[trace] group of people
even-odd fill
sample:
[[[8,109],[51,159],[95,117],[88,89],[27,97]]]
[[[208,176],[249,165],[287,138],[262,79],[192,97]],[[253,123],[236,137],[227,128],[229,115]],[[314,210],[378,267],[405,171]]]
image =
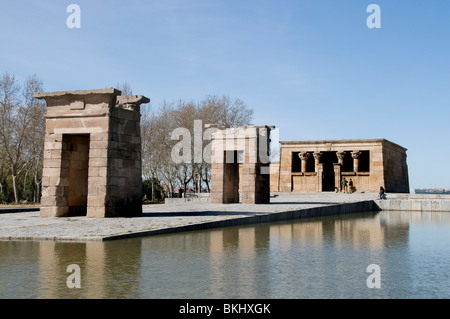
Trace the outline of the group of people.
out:
[[[354,188],[353,182],[351,178],[350,179],[348,182],[345,177],[344,177],[341,182],[341,190],[345,193],[352,193],[353,191],[353,186]]]
[[[350,179],[348,182],[345,177],[344,177],[341,182],[341,191],[345,193],[353,193],[354,187],[353,189],[354,185],[353,182],[351,178]],[[386,197],[385,190],[383,186],[380,186],[379,195],[379,200],[386,199]],[[336,192],[338,192],[337,188],[336,187]]]

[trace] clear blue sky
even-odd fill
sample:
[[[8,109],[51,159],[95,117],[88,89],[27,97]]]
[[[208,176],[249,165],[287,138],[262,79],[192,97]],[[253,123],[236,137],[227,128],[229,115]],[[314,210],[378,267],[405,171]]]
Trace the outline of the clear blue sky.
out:
[[[127,81],[135,93],[151,97],[151,107],[158,108],[163,100],[200,100],[209,94],[226,95],[241,99],[255,109],[254,124],[277,125],[281,140],[386,138],[407,148],[411,188],[432,187],[450,187],[450,152],[448,139],[450,135],[450,0],[419,1],[415,0],[364,1],[360,0],[298,0],[294,1],[256,0],[168,0],[98,1],[2,0],[0,11],[0,72],[13,72],[20,81],[35,73],[43,80],[46,91],[105,88]],[[81,7],[81,29],[69,29],[66,24],[67,16],[66,8],[71,2]],[[367,28],[367,6],[373,2],[381,7],[381,29]]]

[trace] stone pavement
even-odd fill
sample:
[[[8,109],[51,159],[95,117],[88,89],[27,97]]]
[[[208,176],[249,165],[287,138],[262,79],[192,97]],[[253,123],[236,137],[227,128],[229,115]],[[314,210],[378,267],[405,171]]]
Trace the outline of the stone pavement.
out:
[[[144,205],[143,209],[144,213],[142,217],[124,218],[99,218],[77,217],[41,218],[38,211],[7,213],[0,213],[0,240],[47,240],[70,241],[97,241],[181,231],[219,227],[274,220],[278,215],[283,219],[287,219],[292,212],[298,213],[291,218],[297,218],[299,212],[305,212],[311,209],[329,206],[330,210],[339,204],[376,200],[377,194],[346,194],[324,193],[305,194],[285,193],[277,193],[271,200],[271,204],[222,204],[196,203]],[[315,211],[306,216],[312,216],[318,212]],[[269,217],[273,219],[265,219],[260,217]]]

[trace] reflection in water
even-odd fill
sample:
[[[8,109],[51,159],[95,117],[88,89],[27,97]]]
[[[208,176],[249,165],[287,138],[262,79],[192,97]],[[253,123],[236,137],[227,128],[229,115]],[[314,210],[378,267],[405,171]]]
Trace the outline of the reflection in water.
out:
[[[39,254],[38,258],[39,270],[36,278],[38,290],[36,295],[31,295],[32,298],[105,298],[119,296],[131,296],[138,293],[138,280],[140,265],[141,241],[135,241],[129,246],[117,241],[114,246],[100,242],[80,243],[62,243],[50,241],[37,242]],[[81,268],[81,289],[68,289],[66,282],[67,278],[73,272],[67,272],[67,265],[76,264]],[[26,245],[30,243],[23,242],[17,244]]]
[[[307,219],[285,222],[199,231],[108,242],[64,243],[46,241],[38,242],[0,242],[0,298],[450,298],[450,279],[446,273],[450,264],[450,249],[447,244],[450,237],[450,213],[374,212],[368,213]],[[381,269],[381,289],[369,289],[365,283],[369,274],[366,270],[369,264],[378,264]],[[67,288],[66,281],[70,274],[66,270],[70,264],[78,264],[81,270],[81,289]]]

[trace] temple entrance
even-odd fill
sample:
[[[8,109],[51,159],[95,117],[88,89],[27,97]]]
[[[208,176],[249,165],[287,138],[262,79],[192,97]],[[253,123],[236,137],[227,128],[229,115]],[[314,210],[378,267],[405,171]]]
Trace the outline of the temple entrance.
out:
[[[86,216],[87,212],[87,201],[88,179],[89,157],[89,147],[90,137],[88,134],[81,135],[63,134],[63,148],[62,159],[66,164],[67,169],[62,170],[66,172],[68,179],[66,194],[67,198],[68,212],[68,216]]]
[[[322,152],[321,162],[323,163],[323,176],[322,191],[335,191],[335,177],[334,166],[333,164],[338,162],[336,152],[328,152],[324,151],[326,152]]]
[[[222,125],[208,125],[205,127],[217,129],[212,135],[211,148],[211,203],[215,204],[230,203],[255,204],[270,203],[270,178],[268,149],[270,149],[270,131],[275,127],[269,126],[258,126],[226,127]]]
[[[125,216],[129,217],[142,215],[142,185],[140,105],[149,102],[149,98],[139,95],[121,96],[121,92],[113,88],[97,90],[85,90],[38,93],[33,94],[36,99],[45,99],[47,105],[45,119],[45,136],[42,187],[42,197],[40,211],[40,217],[62,217],[77,215],[99,218]]]
[[[223,203],[240,203],[239,186],[239,170],[238,151],[225,151],[224,156],[225,160],[224,167],[223,181],[224,181]]]

